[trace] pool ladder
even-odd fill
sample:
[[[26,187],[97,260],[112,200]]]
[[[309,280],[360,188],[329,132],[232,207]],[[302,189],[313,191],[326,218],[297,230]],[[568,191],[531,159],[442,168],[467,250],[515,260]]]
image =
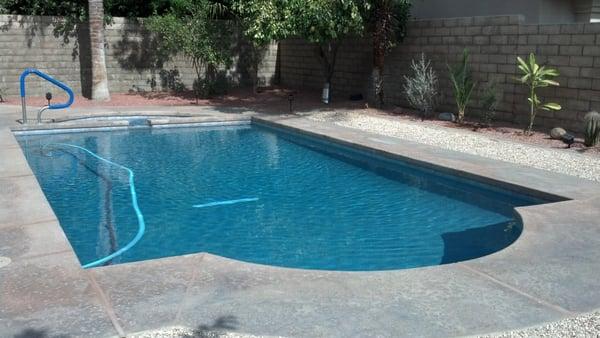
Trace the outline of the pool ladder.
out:
[[[42,113],[47,110],[64,109],[70,107],[74,101],[74,95],[73,91],[70,87],[63,83],[55,79],[49,75],[40,71],[40,70],[33,68],[26,68],[20,76],[20,92],[22,108],[22,124],[28,124],[26,101],[26,89],[25,82],[27,75],[34,74],[51,83],[63,90],[67,93],[68,97],[67,102],[58,104],[49,104],[45,106],[38,110],[37,115],[37,124],[41,123]]]

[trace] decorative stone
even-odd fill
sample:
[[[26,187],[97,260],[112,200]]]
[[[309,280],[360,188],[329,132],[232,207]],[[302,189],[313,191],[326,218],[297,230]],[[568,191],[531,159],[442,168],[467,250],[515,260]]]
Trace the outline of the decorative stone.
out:
[[[456,122],[456,116],[452,113],[447,112],[443,112],[438,115],[438,119],[444,121]]]
[[[0,256],[0,268],[6,267],[7,266],[11,263],[11,259],[8,257],[6,257]]]
[[[557,128],[553,128],[550,132],[550,135],[552,139],[560,140],[563,136],[567,133],[565,129],[558,127]]]

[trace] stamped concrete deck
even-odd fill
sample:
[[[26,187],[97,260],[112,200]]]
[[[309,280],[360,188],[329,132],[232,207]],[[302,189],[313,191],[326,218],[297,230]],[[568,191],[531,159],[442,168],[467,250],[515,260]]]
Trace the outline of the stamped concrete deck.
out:
[[[194,327],[202,331],[223,330],[260,335],[304,336],[453,336],[480,334],[529,326],[600,308],[600,184],[567,176],[439,149],[292,116],[256,116],[254,122],[268,124],[355,146],[466,176],[565,201],[517,209],[524,222],[524,232],[513,245],[495,254],[470,261],[441,266],[384,272],[328,272],[278,268],[235,261],[204,253],[84,270],[80,266],[75,256],[9,128],[15,126],[16,112],[0,113],[0,256],[10,257],[12,263],[0,269],[0,336],[26,335],[111,336],[174,325]],[[192,122],[247,119],[251,115],[239,111],[227,113],[207,110],[190,117]]]

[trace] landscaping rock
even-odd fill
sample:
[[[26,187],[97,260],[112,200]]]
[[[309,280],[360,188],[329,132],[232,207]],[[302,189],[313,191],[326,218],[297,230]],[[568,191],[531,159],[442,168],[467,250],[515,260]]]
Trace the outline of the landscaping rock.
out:
[[[567,133],[565,129],[558,127],[557,128],[553,128],[550,132],[551,139],[552,138],[558,140],[562,139],[563,136]]]
[[[438,115],[438,119],[444,121],[456,122],[456,116],[452,113],[447,112],[443,112]]]

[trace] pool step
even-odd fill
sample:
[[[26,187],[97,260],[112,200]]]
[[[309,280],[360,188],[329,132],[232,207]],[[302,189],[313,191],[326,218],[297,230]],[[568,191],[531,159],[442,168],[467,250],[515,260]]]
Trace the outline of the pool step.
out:
[[[146,118],[131,118],[133,119],[128,119],[128,122],[129,128],[147,128],[152,127],[152,124],[150,119]]]

